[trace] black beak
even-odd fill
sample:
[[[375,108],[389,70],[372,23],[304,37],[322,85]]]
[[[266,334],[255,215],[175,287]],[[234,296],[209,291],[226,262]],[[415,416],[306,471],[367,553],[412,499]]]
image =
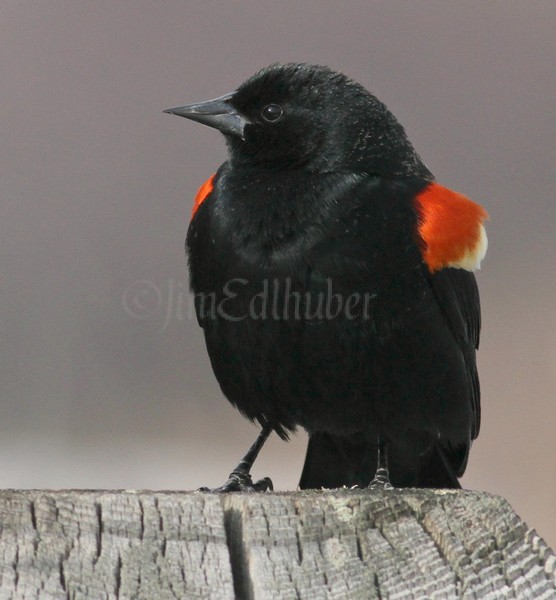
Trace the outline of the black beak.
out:
[[[196,121],[217,129],[226,134],[237,136],[243,138],[245,125],[249,123],[247,119],[240,115],[230,102],[233,97],[234,93],[230,93],[215,99],[199,103],[172,108],[163,111],[163,112],[180,116]]]

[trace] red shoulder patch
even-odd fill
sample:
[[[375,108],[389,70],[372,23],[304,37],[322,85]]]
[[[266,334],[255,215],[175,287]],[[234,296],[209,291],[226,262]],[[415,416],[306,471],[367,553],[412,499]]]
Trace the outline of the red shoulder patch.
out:
[[[199,207],[205,200],[212,191],[214,187],[214,179],[216,174],[214,174],[206,181],[205,181],[199,189],[195,197],[191,216],[191,220],[194,217]]]
[[[483,223],[488,217],[486,210],[465,196],[435,183],[430,183],[416,198],[416,205],[419,216],[418,230],[423,243],[423,259],[430,271],[434,272],[446,267],[461,268],[470,271],[480,268],[480,264],[486,253],[487,241]]]

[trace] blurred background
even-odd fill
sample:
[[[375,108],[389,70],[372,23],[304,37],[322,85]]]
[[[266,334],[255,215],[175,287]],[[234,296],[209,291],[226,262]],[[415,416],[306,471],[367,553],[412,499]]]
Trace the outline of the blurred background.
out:
[[[406,127],[416,148],[440,182],[477,200],[490,211],[489,252],[478,276],[483,306],[483,333],[479,361],[483,393],[483,425],[463,481],[465,487],[501,494],[552,546],[556,545],[556,205],[554,197],[555,123],[556,5],[553,1],[461,0],[368,0],[240,1],[54,0],[39,2],[7,0],[0,6],[1,124],[1,214],[0,223],[1,329],[0,488],[126,488],[185,489],[221,484],[258,432],[224,400],[212,373],[188,292],[183,243],[195,191],[225,158],[225,144],[217,131],[161,113],[163,109],[228,93],[258,69],[274,61],[303,61],[326,64],[357,79],[386,103]],[[301,432],[288,444],[272,438],[254,467],[254,476],[271,475],[278,490],[296,488],[307,437]]]

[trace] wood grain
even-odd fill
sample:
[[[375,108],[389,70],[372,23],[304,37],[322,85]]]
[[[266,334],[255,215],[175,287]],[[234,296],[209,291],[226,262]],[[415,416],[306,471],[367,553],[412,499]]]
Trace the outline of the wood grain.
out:
[[[287,493],[240,494],[219,495],[191,492],[112,491],[28,491],[8,490],[0,492],[0,600],[22,599],[125,600],[208,599],[256,599],[489,598],[556,599],[556,557],[536,532],[526,527],[504,499],[480,492],[417,490],[368,491],[334,490]]]

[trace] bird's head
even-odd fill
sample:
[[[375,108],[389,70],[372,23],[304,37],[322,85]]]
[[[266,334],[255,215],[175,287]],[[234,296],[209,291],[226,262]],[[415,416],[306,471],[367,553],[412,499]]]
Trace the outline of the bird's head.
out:
[[[432,178],[431,174],[415,152],[402,127],[385,105],[363,87],[342,74],[325,67],[303,64],[273,64],[248,79],[234,92],[210,101],[169,109],[165,112],[185,117],[219,129],[226,137],[232,163],[271,169],[306,169],[319,172],[349,171],[373,174],[389,177],[413,177]]]

